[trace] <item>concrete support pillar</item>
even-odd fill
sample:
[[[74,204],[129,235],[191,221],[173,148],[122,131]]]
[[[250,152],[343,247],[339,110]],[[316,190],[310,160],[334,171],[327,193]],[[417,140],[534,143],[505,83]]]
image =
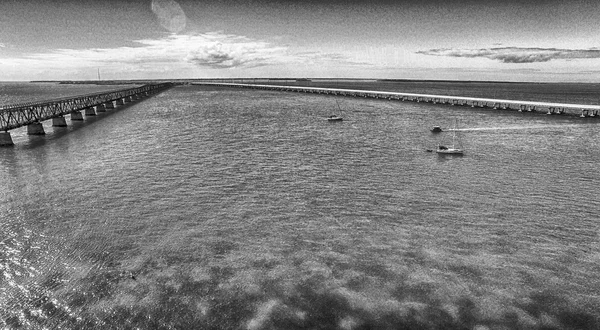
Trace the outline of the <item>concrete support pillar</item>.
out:
[[[114,103],[111,101],[107,102],[104,105],[107,110],[115,109]]]
[[[106,109],[104,104],[100,104],[96,106],[96,110],[97,114],[99,112],[106,112]]]
[[[85,111],[84,110],[86,116],[96,116],[96,111],[95,113],[94,107],[88,107],[90,108],[86,108]]]
[[[83,121],[84,119],[82,113],[79,111],[71,111],[70,116],[71,121]]]
[[[42,123],[37,122],[35,123],[29,124],[27,127],[27,134],[30,135],[45,135],[45,131],[44,131]]]
[[[7,131],[5,132],[0,132],[0,147],[7,146],[13,146],[14,144],[11,137],[10,133]]]
[[[116,103],[116,106],[120,106],[124,105],[123,99],[119,98],[121,99],[117,99],[115,103]]]
[[[55,127],[65,127],[67,126],[66,119],[63,117],[65,116],[62,116],[58,117],[52,118],[52,126]]]

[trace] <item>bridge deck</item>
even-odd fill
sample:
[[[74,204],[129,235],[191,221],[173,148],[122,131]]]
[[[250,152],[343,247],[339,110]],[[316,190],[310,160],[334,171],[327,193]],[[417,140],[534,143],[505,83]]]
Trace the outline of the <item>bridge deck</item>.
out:
[[[405,98],[415,101],[433,102],[470,105],[473,106],[488,106],[509,107],[511,106],[519,108],[525,107],[550,110],[557,109],[572,109],[581,110],[591,114],[600,111],[600,105],[561,103],[545,102],[533,101],[467,97],[443,95],[407,93],[364,90],[329,88],[294,86],[252,84],[228,83],[220,83],[202,82],[193,84],[237,87],[302,92],[321,93],[341,95],[364,96],[368,97],[402,99]],[[571,113],[575,115],[580,113]]]
[[[63,116],[72,112],[89,108],[105,104],[117,100],[132,96],[140,95],[144,93],[153,93],[164,90],[174,85],[170,83],[163,83],[161,84],[150,84],[128,89],[96,93],[77,96],[60,98],[57,99],[8,105],[0,107],[0,131],[7,131],[13,129],[57,117]]]

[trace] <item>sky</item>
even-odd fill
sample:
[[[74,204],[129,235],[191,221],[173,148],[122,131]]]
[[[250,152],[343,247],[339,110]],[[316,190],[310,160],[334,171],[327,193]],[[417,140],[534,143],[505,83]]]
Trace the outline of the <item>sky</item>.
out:
[[[101,79],[170,79],[264,77],[414,79],[558,82],[600,82],[600,0],[396,0],[343,1],[311,0],[38,0],[0,0],[0,81],[57,80],[97,80],[99,71]]]

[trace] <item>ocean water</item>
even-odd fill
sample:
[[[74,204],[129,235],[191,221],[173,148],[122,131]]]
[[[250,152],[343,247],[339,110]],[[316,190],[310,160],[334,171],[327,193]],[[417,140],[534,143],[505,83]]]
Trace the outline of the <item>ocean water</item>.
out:
[[[595,165],[600,161],[597,120],[381,100],[195,86],[179,86],[127,107],[57,129],[44,122],[46,136],[27,136],[24,128],[11,131],[16,146],[0,150],[0,325],[4,328],[43,329],[583,329],[600,328],[600,267],[599,180]],[[447,157],[426,151],[448,141],[455,122],[464,157]],[[337,111],[336,99],[345,121],[329,123],[324,118]],[[446,131],[435,135],[428,129],[440,124]]]

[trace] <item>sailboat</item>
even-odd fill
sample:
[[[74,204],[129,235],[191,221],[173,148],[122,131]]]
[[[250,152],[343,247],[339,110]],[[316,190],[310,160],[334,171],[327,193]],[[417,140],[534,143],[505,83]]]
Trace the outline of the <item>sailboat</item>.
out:
[[[340,107],[338,102],[336,99],[336,102],[340,115],[332,115],[328,117],[327,116],[327,120],[331,122],[332,121],[342,121],[343,119],[342,115],[341,117],[341,111],[342,113],[341,107]]]
[[[455,120],[455,126],[453,132],[452,146],[446,146],[439,144],[438,143],[438,147],[435,151],[439,154],[462,155],[463,155],[463,151],[462,148],[457,147],[456,144],[456,137],[457,125]]]

